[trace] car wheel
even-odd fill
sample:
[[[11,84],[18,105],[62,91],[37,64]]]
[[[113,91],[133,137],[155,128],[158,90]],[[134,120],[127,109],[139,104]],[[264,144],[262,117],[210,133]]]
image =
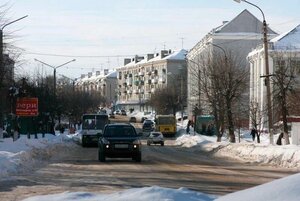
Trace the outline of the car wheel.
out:
[[[106,159],[104,153],[99,151],[98,152],[98,160],[101,162],[105,162]]]
[[[137,162],[141,162],[142,158],[141,157],[141,152],[139,152],[134,158],[135,161]]]
[[[150,142],[147,142],[147,145],[150,146],[151,145]]]
[[[164,146],[164,142],[161,142],[161,146]]]
[[[84,136],[82,136],[82,147],[86,147],[86,137]]]

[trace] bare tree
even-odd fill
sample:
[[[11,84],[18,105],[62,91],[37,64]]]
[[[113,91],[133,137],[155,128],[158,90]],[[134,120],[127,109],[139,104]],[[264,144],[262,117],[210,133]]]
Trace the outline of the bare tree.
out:
[[[257,143],[261,143],[260,142],[261,129],[258,128],[259,125],[263,125],[263,113],[267,111],[261,111],[259,108],[259,104],[257,100],[253,100],[251,101],[250,102],[250,109],[249,114],[250,112],[250,121],[252,128],[254,128],[256,130],[257,134]]]
[[[296,77],[299,76],[300,62],[296,57],[296,54],[291,51],[285,51],[283,52],[278,52],[274,54],[275,65],[274,70],[274,74],[272,77],[272,79],[274,86],[273,94],[275,107],[280,111],[280,116],[282,120],[283,124],[283,129],[285,144],[290,144],[288,132],[288,120],[287,118],[293,108],[291,108],[289,102],[288,103],[289,98],[288,97],[292,95],[296,92],[295,88],[297,81]]]

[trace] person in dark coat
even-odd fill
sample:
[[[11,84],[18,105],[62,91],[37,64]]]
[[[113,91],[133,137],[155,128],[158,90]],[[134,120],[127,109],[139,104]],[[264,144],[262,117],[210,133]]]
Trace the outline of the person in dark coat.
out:
[[[282,134],[281,132],[276,142],[277,145],[282,145],[282,139],[284,136],[283,132]]]
[[[192,122],[193,121],[189,120],[187,125],[186,132],[188,134],[190,134],[190,127],[192,123]]]
[[[253,141],[255,141],[255,137],[257,132],[255,128],[252,128],[251,133],[251,134]]]

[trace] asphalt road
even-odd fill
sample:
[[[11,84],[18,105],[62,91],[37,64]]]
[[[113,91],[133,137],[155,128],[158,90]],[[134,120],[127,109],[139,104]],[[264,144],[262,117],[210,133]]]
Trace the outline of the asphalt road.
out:
[[[9,180],[0,180],[0,201],[8,201],[21,200],[25,198],[37,195],[59,193],[67,191],[73,192],[76,191],[103,193],[113,192],[130,188],[144,187],[156,185],[161,187],[176,188],[185,187],[190,189],[207,193],[221,195],[255,186],[266,182],[292,174],[297,172],[289,169],[282,169],[243,163],[239,162],[215,158],[206,153],[199,152],[195,149],[190,149],[174,146],[174,139],[168,139],[163,147],[158,145],[147,146],[145,142],[142,151],[142,163],[137,163],[129,159],[108,159],[106,163],[102,163],[97,160],[97,147],[83,148],[79,145],[61,151],[61,154],[49,160],[49,162],[41,167],[35,169],[34,171],[12,176]]]

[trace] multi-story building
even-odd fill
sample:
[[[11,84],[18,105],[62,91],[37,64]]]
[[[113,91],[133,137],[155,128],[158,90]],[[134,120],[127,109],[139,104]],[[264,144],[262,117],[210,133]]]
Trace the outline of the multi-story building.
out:
[[[81,75],[81,78],[76,80],[75,84],[75,88],[76,90],[83,91],[87,92],[91,94],[93,93],[97,93],[102,96],[106,98],[108,106],[112,104],[115,104],[116,100],[116,96],[115,92],[117,87],[117,75],[116,71],[109,71],[109,69],[105,69],[102,71],[96,71],[95,73],[89,72],[86,76],[85,74]]]
[[[287,72],[287,76],[294,71],[297,82],[293,87],[293,89],[300,89],[300,24],[297,27],[286,33],[280,35],[272,39],[269,44],[269,54],[268,52],[269,60],[269,74],[273,76],[279,66],[285,65],[286,69],[290,68],[289,72]],[[257,112],[262,116],[257,123],[260,130],[268,130],[267,102],[265,80],[262,76],[266,75],[265,60],[264,53],[264,49],[262,45],[261,45],[248,54],[248,58],[250,65],[250,102],[255,104],[257,108]],[[300,115],[299,108],[291,108],[293,109],[288,111],[289,115]],[[273,111],[273,123],[278,121],[280,117],[276,115],[275,109]],[[271,81],[271,88],[274,89],[274,86]],[[270,99],[274,100],[274,96]],[[273,80],[272,76],[270,80]],[[275,107],[271,107],[274,109]]]
[[[239,63],[246,68],[250,68],[246,58],[249,52],[258,45],[262,43],[262,31],[263,25],[261,21],[259,20],[247,10],[243,10],[240,14],[230,21],[224,21],[222,25],[212,30],[188,52],[187,57],[188,71],[188,75],[187,79],[189,80],[188,87],[188,115],[191,117],[196,106],[201,108],[203,114],[210,114],[210,108],[208,105],[201,101],[203,94],[201,94],[201,87],[198,82],[200,74],[201,63],[209,53],[212,59],[214,55],[212,52],[223,54],[228,56],[233,55],[242,62]],[[269,38],[275,37],[277,34],[269,28],[268,30]],[[249,93],[245,91],[245,100],[249,101]],[[244,104],[248,106],[248,101]]]
[[[151,96],[158,88],[166,87],[180,75],[182,80],[186,80],[186,62],[185,58],[187,51],[183,49],[179,50],[180,51],[163,50],[159,53],[155,54],[148,54],[145,56],[136,56],[131,59],[124,59],[124,66],[117,69],[118,82],[117,93],[118,98],[117,105],[118,108],[130,109],[134,109],[142,111],[151,111],[151,107],[147,103]],[[186,81],[182,84],[185,89],[186,87]],[[186,90],[183,91],[186,93]]]

